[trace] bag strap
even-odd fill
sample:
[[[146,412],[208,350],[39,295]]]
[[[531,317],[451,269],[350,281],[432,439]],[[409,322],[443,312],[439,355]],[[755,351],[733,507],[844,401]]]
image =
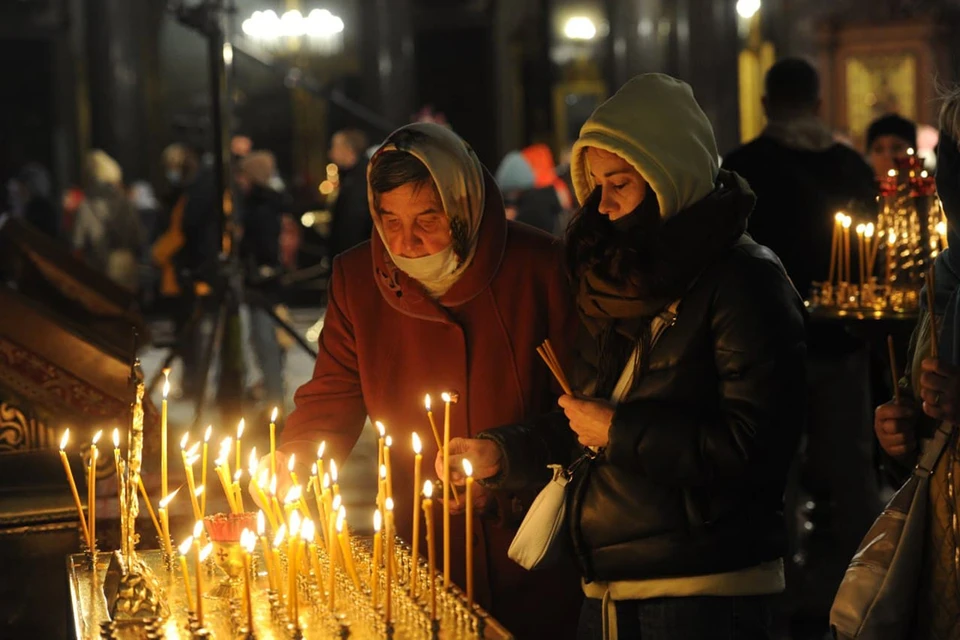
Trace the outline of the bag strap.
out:
[[[944,450],[951,436],[955,426],[950,423],[942,422],[931,440],[925,444],[920,458],[913,474],[923,477],[928,477],[932,472]]]

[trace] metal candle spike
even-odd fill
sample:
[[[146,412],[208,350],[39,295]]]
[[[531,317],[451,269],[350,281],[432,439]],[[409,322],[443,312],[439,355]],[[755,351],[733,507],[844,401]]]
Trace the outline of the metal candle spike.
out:
[[[136,546],[138,539],[135,529],[139,508],[138,488],[141,474],[143,453],[143,426],[144,420],[143,399],[145,392],[144,379],[139,360],[136,356],[136,336],[134,332],[134,354],[131,370],[131,381],[135,389],[127,457],[122,478],[118,478],[122,494],[121,533],[121,549],[113,553],[104,583],[104,592],[111,617],[115,619],[164,617],[170,614],[165,594],[154,574],[137,555]]]

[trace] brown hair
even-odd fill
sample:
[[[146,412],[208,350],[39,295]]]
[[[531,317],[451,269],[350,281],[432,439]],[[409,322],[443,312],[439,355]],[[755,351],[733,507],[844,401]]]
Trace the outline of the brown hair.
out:
[[[374,196],[374,201],[378,205],[380,195],[408,184],[413,185],[416,192],[425,187],[431,187],[439,199],[439,191],[427,166],[412,154],[402,151],[387,151],[376,154],[373,158],[369,174],[369,184]]]
[[[950,89],[941,91],[942,103],[939,116],[939,129],[954,139],[960,141],[960,103],[960,84]]]

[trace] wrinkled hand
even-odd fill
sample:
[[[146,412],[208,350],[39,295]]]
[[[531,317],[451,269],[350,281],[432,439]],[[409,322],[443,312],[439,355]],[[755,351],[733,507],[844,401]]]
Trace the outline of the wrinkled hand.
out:
[[[902,460],[911,456],[916,451],[916,440],[915,431],[916,411],[911,401],[901,401],[901,405],[891,401],[878,407],[875,412],[874,429],[879,442],[884,451],[893,458]]]
[[[614,415],[614,409],[608,402],[591,399],[580,399],[567,395],[562,395],[558,401],[570,423],[570,428],[577,434],[580,444],[590,447],[603,447],[607,445],[609,438],[609,431]]]
[[[277,493],[278,499],[282,502],[292,485],[291,475],[288,468],[289,456],[283,452],[277,451],[276,456],[277,482]],[[261,504],[259,499],[258,492],[254,489],[253,485],[257,480],[252,477],[248,485],[248,492],[258,508],[266,510],[270,506]],[[258,469],[258,475],[260,475],[264,469],[268,470],[267,478],[270,474],[271,464],[270,456],[269,454],[262,457],[259,462]],[[260,487],[265,495],[269,498],[270,494],[269,485]]]
[[[500,471],[502,456],[499,446],[491,440],[481,439],[453,438],[450,442],[450,474],[451,484],[456,487],[463,487],[467,479],[463,471],[463,460],[468,459],[473,467],[473,477],[478,480],[494,477]],[[474,506],[477,513],[482,512],[490,503],[493,493],[475,481],[472,491]],[[450,508],[452,514],[459,514],[465,512],[465,491],[461,489],[456,492],[459,497],[459,504],[451,499]],[[438,478],[443,479],[443,451],[439,451],[435,459],[435,470]]]
[[[927,358],[922,361],[922,373],[920,379],[920,393],[923,403],[922,407],[925,414],[932,418],[943,421],[955,423],[960,422],[960,376],[960,369],[942,362],[934,358]]]

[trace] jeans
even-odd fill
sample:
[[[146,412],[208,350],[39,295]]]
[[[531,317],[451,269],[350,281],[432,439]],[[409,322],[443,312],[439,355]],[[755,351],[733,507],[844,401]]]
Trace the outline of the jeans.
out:
[[[250,306],[250,338],[256,358],[263,375],[265,406],[270,407],[275,406],[284,407],[283,357],[276,333],[276,326],[270,316],[263,310],[256,306]]]
[[[624,640],[766,640],[771,639],[772,615],[771,610],[772,596],[717,597],[698,596],[689,597],[618,601],[616,607],[617,639]],[[602,600],[588,597],[583,602],[576,640],[603,640]]]

